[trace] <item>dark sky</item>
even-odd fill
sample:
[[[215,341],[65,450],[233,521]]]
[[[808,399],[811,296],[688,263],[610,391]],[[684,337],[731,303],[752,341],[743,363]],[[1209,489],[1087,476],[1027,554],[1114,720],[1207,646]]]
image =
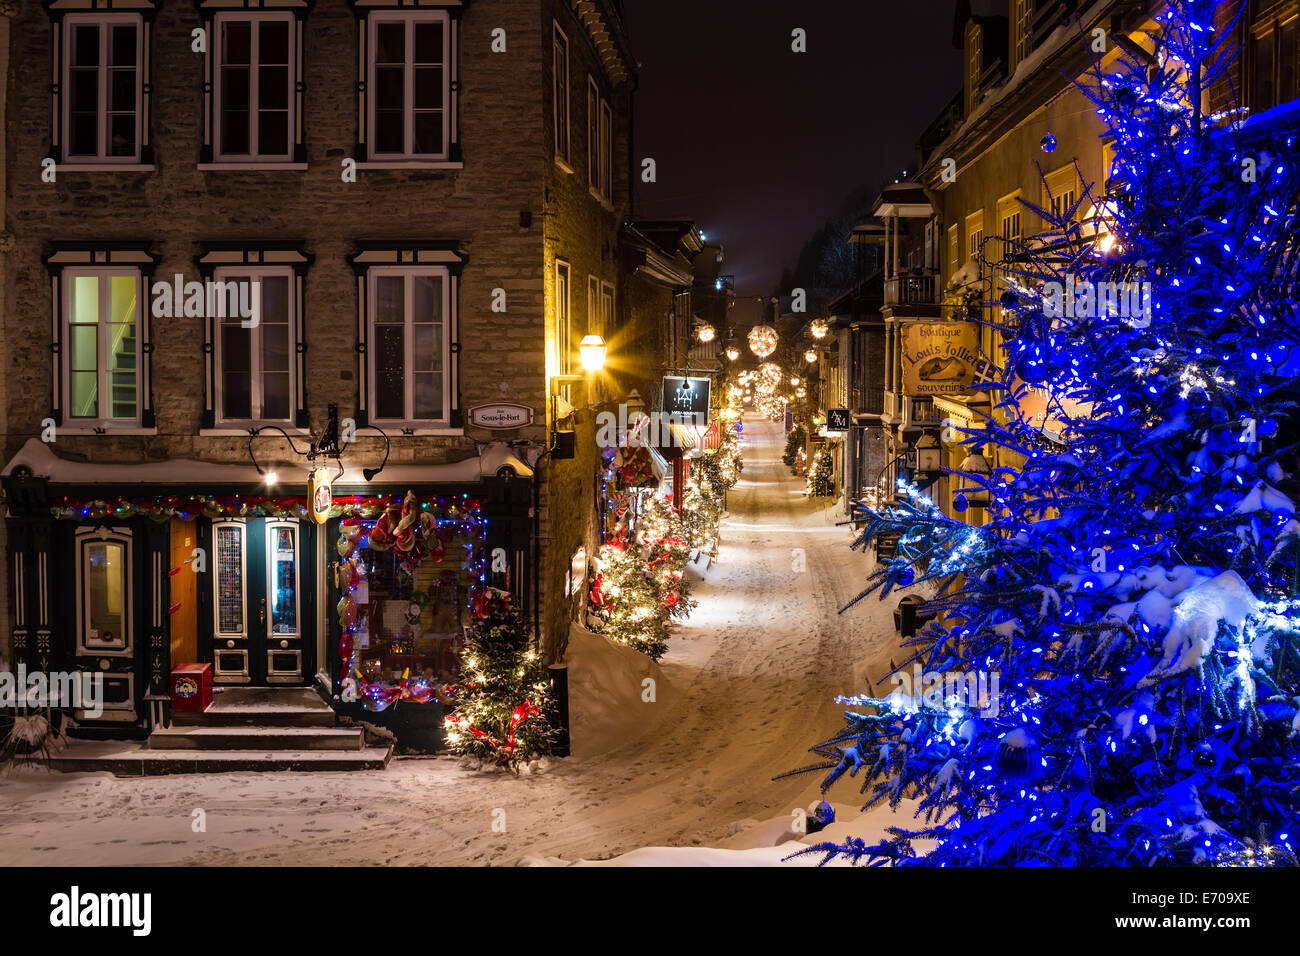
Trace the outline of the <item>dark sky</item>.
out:
[[[724,270],[735,274],[740,295],[768,295],[807,238],[839,209],[853,189],[912,168],[915,140],[959,87],[961,54],[951,46],[954,0],[622,0],[633,51],[642,65],[635,105],[635,155],[656,159],[658,182],[638,185],[637,216],[690,218],[725,248]],[[791,32],[798,26],[807,32],[807,54],[793,54]]]

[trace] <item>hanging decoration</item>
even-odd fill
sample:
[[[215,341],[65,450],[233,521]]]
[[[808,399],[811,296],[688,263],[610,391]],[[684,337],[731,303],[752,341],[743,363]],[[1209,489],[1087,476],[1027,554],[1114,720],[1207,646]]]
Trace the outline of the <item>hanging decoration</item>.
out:
[[[764,325],[759,325],[752,328],[748,334],[747,339],[750,348],[754,355],[761,359],[765,359],[776,350],[779,340],[779,336],[776,330],[770,326]]]

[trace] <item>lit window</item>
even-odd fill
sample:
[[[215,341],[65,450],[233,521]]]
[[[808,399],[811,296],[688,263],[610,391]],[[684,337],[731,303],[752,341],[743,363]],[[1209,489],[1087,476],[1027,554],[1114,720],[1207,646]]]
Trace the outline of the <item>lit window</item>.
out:
[[[64,406],[70,419],[80,424],[139,424],[139,325],[144,284],[139,269],[81,268],[63,271],[64,342],[63,356],[65,389]]]

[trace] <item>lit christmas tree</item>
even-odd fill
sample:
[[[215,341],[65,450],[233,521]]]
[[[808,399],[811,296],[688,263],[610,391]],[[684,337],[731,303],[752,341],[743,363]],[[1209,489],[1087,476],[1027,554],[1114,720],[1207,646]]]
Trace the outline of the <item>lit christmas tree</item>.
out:
[[[509,593],[490,588],[476,596],[473,605],[474,623],[462,651],[461,683],[452,690],[456,709],[444,718],[449,748],[453,753],[473,757],[517,771],[522,764],[550,753],[558,732],[547,667],[533,647],[529,630],[518,610],[511,606]]]
[[[672,498],[653,494],[646,502],[638,530],[648,573],[652,578],[660,603],[668,618],[683,621],[697,604],[689,599],[691,584],[685,573],[691,551],[690,532],[680,512],[672,506]]]
[[[691,549],[712,557],[718,555],[719,529],[722,507],[722,501],[706,493],[693,476],[688,483],[683,496],[682,515],[687,541]]]
[[[783,463],[794,470],[799,454],[803,451],[806,434],[802,426],[796,424],[787,435],[785,448],[782,458]]]
[[[641,545],[633,540],[626,525],[621,523],[614,528],[609,541],[600,548],[598,570],[589,597],[599,623],[598,630],[614,641],[624,644],[657,660],[666,652],[668,630],[662,595],[655,576],[649,571],[647,558]]]
[[[799,772],[826,770],[823,791],[845,776],[858,777],[868,805],[914,798],[921,823],[872,846],[856,839],[806,850],[863,861],[944,865],[1297,864],[1293,844],[1300,807],[1300,644],[1297,640],[1299,523],[1294,513],[1300,349],[1297,149],[1285,108],[1255,117],[1201,115],[1202,93],[1230,60],[1232,40],[1214,27],[1212,0],[1177,0],[1161,19],[1154,60],[1098,68],[1087,89],[1115,137],[1116,160],[1108,196],[1086,195],[1058,217],[1042,210],[1048,233],[1003,251],[997,294],[1006,354],[993,416],[967,442],[1018,467],[970,468],[949,480],[988,504],[989,523],[976,529],[948,518],[916,487],[902,486],[897,504],[864,511],[863,546],[879,533],[900,533],[897,558],[875,573],[863,595],[933,578],[951,589],[929,606],[941,616],[913,642],[916,654],[899,668],[952,677],[921,697],[852,697],[844,731],[813,749],[828,760]],[[998,692],[984,698],[969,693],[971,674],[998,676]],[[1030,388],[1047,395],[1046,416],[1029,411]]]
[[[743,469],[743,462],[737,430],[734,424],[722,427],[718,450],[713,455],[706,455],[696,461],[694,467],[702,490],[716,500],[724,502],[726,494],[737,482]]]
[[[806,493],[812,497],[827,497],[834,494],[834,443],[828,442],[815,453],[808,470],[808,476],[806,484]]]

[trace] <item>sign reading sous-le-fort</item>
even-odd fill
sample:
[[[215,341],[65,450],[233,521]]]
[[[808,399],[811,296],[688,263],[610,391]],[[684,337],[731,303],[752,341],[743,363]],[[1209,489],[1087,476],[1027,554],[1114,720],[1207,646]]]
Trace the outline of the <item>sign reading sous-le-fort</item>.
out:
[[[904,394],[911,396],[960,393],[971,385],[979,357],[978,327],[971,323],[961,322],[918,323],[905,326],[902,357]]]

